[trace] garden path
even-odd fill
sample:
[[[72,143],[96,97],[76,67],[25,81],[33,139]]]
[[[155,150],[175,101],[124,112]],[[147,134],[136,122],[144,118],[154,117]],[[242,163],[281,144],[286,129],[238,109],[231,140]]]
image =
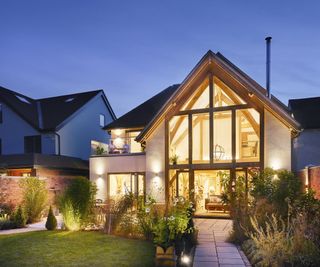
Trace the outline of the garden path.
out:
[[[198,236],[198,244],[196,248],[194,259],[193,267],[244,267],[251,266],[249,262],[243,252],[235,245],[226,241],[232,228],[232,221],[225,219],[194,219],[196,227],[199,231]]]
[[[0,235],[14,234],[21,233],[29,232],[46,230],[45,226],[46,220],[46,218],[41,221],[37,223],[32,224],[28,224],[27,227],[23,228],[14,229],[6,230],[0,230]],[[62,218],[59,214],[59,216],[56,216],[56,217],[58,224],[58,229],[62,228],[61,227],[62,222]]]

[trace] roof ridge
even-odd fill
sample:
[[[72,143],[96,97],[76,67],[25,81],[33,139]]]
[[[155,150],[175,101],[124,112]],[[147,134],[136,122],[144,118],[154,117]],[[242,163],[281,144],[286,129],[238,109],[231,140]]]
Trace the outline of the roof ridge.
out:
[[[44,100],[57,98],[62,97],[69,97],[79,95],[90,93],[94,93],[94,92],[96,93],[101,92],[104,90],[102,89],[98,89],[96,90],[88,91],[75,93],[63,95],[54,96],[41,98],[35,99],[33,100],[39,101]]]

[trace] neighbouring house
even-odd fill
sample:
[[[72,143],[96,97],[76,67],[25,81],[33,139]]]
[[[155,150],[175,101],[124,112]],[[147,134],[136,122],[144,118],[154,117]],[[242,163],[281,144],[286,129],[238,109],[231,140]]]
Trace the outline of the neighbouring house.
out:
[[[131,191],[138,195],[152,194],[160,204],[167,202],[176,196],[193,197],[196,202],[196,215],[209,210],[222,210],[221,195],[228,185],[234,186],[238,177],[244,177],[247,185],[253,173],[266,167],[292,169],[292,139],[296,137],[300,131],[300,124],[291,115],[289,108],[272,95],[268,96],[266,90],[222,55],[208,51],[181,84],[171,86],[104,127],[112,136],[105,152],[101,155],[92,155],[90,159],[90,179],[96,183],[98,188],[98,198],[105,200],[112,199]]]
[[[320,114],[320,97],[312,97],[314,98],[293,99],[289,100],[289,107],[292,113],[292,115],[301,125],[301,132],[297,137],[293,139],[293,169],[299,173],[305,184],[306,188],[311,188],[316,191],[316,197],[320,199],[320,118],[318,114]]]
[[[20,177],[33,176],[55,180],[48,183],[51,190],[59,191],[64,180],[77,176],[89,176],[89,164],[88,160],[96,143],[108,143],[109,137],[102,128],[106,124],[112,122],[116,117],[103,91],[99,90],[53,97],[38,99],[34,99],[11,90],[1,87],[0,89],[0,193],[6,192],[7,198],[18,196],[17,190],[10,190],[10,183],[14,189]],[[10,178],[13,180],[5,180],[5,177]]]

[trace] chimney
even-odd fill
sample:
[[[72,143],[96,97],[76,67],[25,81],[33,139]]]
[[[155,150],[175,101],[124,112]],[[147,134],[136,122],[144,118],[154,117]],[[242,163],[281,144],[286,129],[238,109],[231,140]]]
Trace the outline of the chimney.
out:
[[[265,38],[266,42],[266,81],[267,97],[271,98],[270,85],[270,69],[271,61],[270,63],[271,51],[271,41],[272,37],[267,37]]]

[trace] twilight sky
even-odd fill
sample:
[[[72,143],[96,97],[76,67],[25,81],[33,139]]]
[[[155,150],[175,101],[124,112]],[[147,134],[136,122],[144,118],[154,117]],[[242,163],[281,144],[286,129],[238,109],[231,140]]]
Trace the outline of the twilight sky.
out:
[[[205,53],[210,49],[215,52],[219,51],[263,86],[265,85],[265,36],[272,35],[272,68],[271,87],[272,93],[286,103],[289,98],[320,96],[320,5],[319,1],[270,0],[266,1],[250,0],[193,0],[163,0],[159,1],[121,0],[104,0],[98,1],[72,0],[37,0],[0,0],[0,7],[0,85],[35,98],[99,89],[104,90],[116,114],[121,115],[171,84],[180,83]]]

